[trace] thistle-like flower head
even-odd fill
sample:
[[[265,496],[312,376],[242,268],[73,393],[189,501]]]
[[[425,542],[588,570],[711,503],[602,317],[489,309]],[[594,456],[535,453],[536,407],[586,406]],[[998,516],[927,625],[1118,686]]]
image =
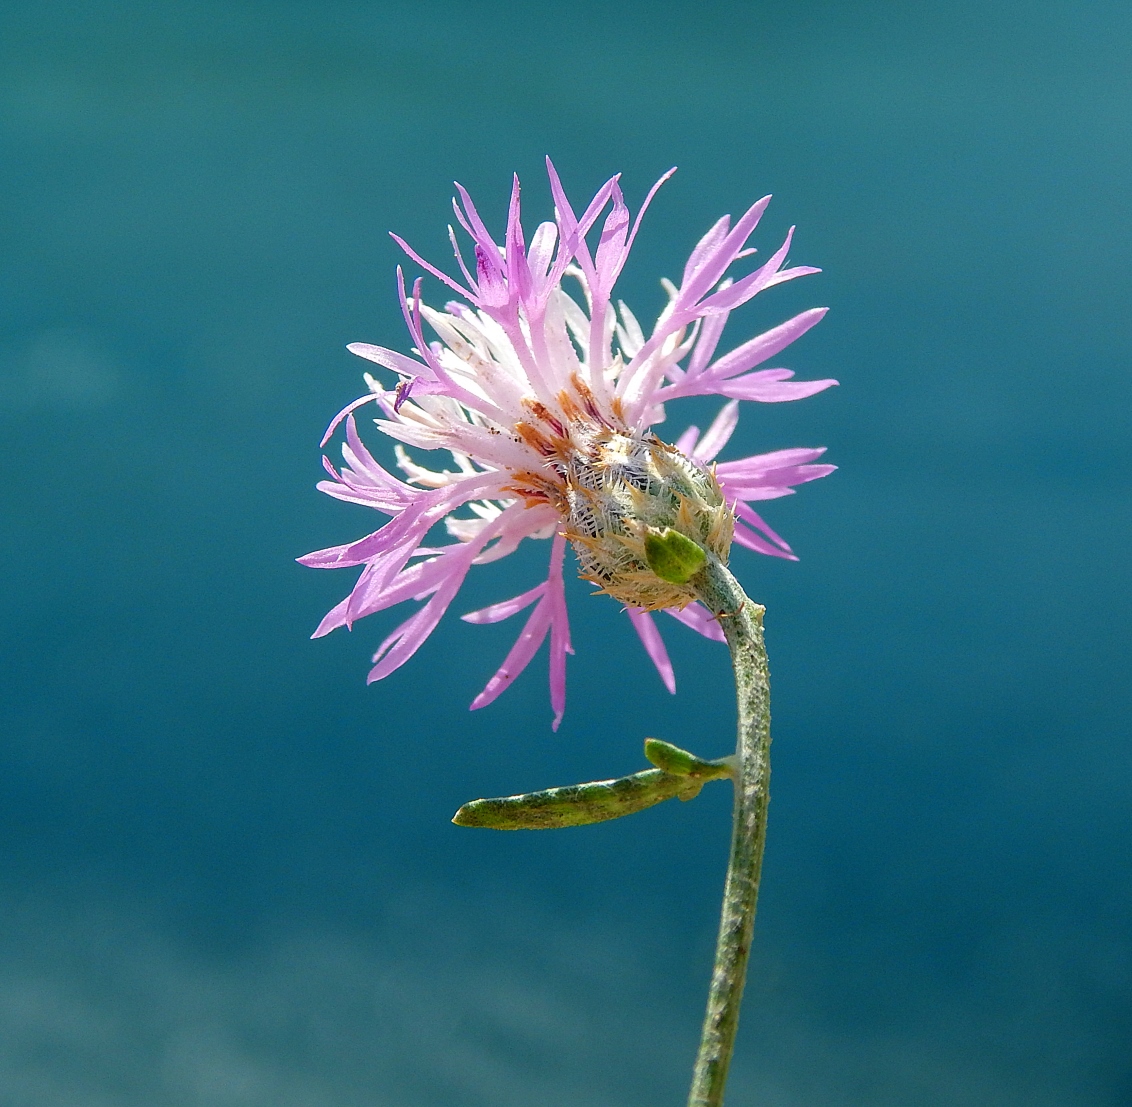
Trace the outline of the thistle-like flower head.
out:
[[[723,638],[714,618],[696,602],[687,577],[700,556],[726,561],[733,541],[764,554],[793,559],[792,550],[749,505],[789,494],[795,485],[831,473],[833,466],[814,463],[823,449],[793,449],[710,465],[736,428],[739,401],[778,402],[810,396],[836,381],[794,382],[790,369],[756,369],[819,321],[826,309],[807,310],[716,358],[716,348],[730,311],[768,287],[818,270],[784,266],[791,235],[767,261],[744,276],[728,276],[770,200],[756,202],[733,226],[725,216],[696,244],[679,285],[663,282],[670,300],[647,338],[630,309],[610,297],[650,200],[667,175],[653,188],[632,225],[616,176],[604,184],[580,217],[575,214],[548,159],[556,219],[538,225],[526,246],[515,178],[503,246],[496,244],[460,185],[455,218],[474,242],[471,267],[449,229],[463,285],[425,261],[394,235],[409,256],[463,298],[436,311],[422,302],[420,279],[409,293],[398,269],[401,306],[414,346],[411,356],[360,342],[349,347],[393,376],[366,376],[369,392],[338,414],[323,441],[345,422],[342,470],[323,459],[331,478],[318,486],[332,496],[373,507],[391,518],[380,529],[355,542],[310,554],[299,561],[317,567],[363,566],[353,592],[325,617],[314,636],[407,600],[427,601],[379,646],[369,680],[379,680],[406,662],[435,628],[472,566],[512,553],[524,537],[552,540],[548,578],[525,593],[463,617],[474,624],[497,621],[535,605],[514,647],[471,707],[487,706],[525,668],[545,638],[550,636],[550,685],[555,729],[564,712],[566,655],[571,651],[563,583],[565,544],[573,546],[583,576],[622,603],[668,688],[675,690],[673,671],[651,612],[664,610],[709,638]],[[703,437],[692,426],[671,446],[652,433],[670,400],[707,393],[730,398]],[[359,438],[354,411],[368,402],[381,408],[377,427],[393,439],[404,482],[382,468]],[[409,455],[404,447],[448,451],[453,468],[428,469]],[[424,544],[441,523],[454,541],[438,546]],[[595,250],[586,239],[605,214]]]

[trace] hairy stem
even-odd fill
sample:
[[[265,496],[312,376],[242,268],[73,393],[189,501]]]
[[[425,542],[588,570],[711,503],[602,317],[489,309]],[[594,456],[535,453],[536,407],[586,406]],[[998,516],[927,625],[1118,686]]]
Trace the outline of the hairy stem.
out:
[[[713,973],[704,1023],[688,1103],[689,1107],[721,1107],[737,1029],[755,917],[766,830],[770,760],[769,674],[763,635],[763,607],[752,602],[729,571],[712,557],[693,580],[700,599],[718,618],[731,651],[738,700],[737,775],[735,779],[733,830]]]

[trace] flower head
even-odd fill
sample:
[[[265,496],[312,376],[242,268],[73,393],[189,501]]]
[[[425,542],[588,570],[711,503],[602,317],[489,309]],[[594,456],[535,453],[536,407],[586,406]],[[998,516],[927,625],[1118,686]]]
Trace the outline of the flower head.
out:
[[[367,373],[368,394],[350,404],[332,423],[322,444],[345,422],[342,469],[323,459],[330,478],[318,487],[334,497],[376,508],[391,519],[361,540],[306,555],[301,563],[322,568],[363,566],[354,590],[323,619],[314,637],[410,599],[426,601],[379,646],[368,680],[379,680],[406,662],[435,628],[473,565],[503,558],[526,537],[552,541],[547,579],[520,595],[462,617],[472,623],[496,622],[534,605],[518,640],[471,708],[485,707],[510,685],[549,635],[551,699],[556,729],[564,711],[566,656],[571,649],[562,575],[566,544],[572,544],[582,575],[621,602],[668,688],[675,690],[672,668],[651,612],[663,610],[711,639],[723,634],[678,573],[658,570],[652,544],[673,533],[683,548],[726,560],[732,541],[767,555],[794,559],[790,549],[749,504],[790,494],[793,486],[831,473],[831,465],[814,464],[824,449],[792,449],[711,465],[736,428],[739,401],[778,402],[803,398],[837,383],[832,380],[796,382],[787,368],[756,369],[820,321],[826,309],[810,309],[716,357],[716,348],[730,311],[771,286],[818,270],[784,266],[792,234],[766,262],[743,276],[727,276],[732,263],[754,252],[745,246],[770,198],[755,203],[733,226],[726,215],[695,245],[678,286],[664,281],[669,300],[648,337],[628,307],[610,299],[646,208],[665,177],[652,189],[632,224],[616,176],[607,182],[578,217],[547,159],[556,219],[538,225],[527,244],[520,218],[519,181],[514,181],[503,245],[495,243],[463,187],[453,205],[458,223],[474,242],[470,266],[449,229],[463,284],[434,267],[393,236],[410,257],[462,297],[440,311],[423,304],[419,279],[409,293],[398,268],[401,307],[414,345],[411,356],[360,342],[349,349],[394,375],[386,384]],[[652,433],[669,401],[698,394],[729,398],[705,434],[690,426],[671,446]],[[394,439],[402,481],[380,465],[359,438],[354,411],[368,402],[379,406],[378,428]],[[449,452],[452,468],[426,469],[404,446]],[[442,523],[453,542],[426,546],[429,534]],[[595,250],[586,239],[604,215]]]

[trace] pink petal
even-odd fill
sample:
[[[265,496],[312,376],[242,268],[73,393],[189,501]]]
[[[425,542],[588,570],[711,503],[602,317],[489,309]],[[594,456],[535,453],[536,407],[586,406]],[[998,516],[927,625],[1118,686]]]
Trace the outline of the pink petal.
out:
[[[419,492],[390,473],[375,460],[358,435],[355,421],[352,415],[347,418],[347,441],[343,449],[343,457],[354,472],[367,477],[374,488],[393,494],[405,502],[415,499]]]
[[[531,275],[527,264],[526,251],[521,222],[520,205],[520,183],[517,175],[513,175],[513,184],[505,240],[506,260],[509,290],[512,296],[524,302],[529,299],[531,290]]]
[[[566,703],[566,655],[574,652],[571,644],[563,578],[563,565],[566,541],[562,535],[556,535],[552,545],[546,602],[551,610],[551,622],[549,678],[551,705],[555,715],[552,724],[552,730],[557,731],[564,715]]]
[[[626,254],[632,246],[642,220],[652,201],[662,185],[673,176],[676,171],[675,165],[660,177],[651,188],[641,206],[634,221],[633,226],[626,245]]]
[[[333,630],[345,624],[345,616],[349,601],[349,596],[329,611],[311,636],[313,640],[329,634]]]
[[[776,327],[744,343],[717,360],[705,370],[705,374],[717,380],[732,377],[751,369],[778,353],[800,337],[819,322],[828,312],[828,308],[815,308],[802,312]]]
[[[368,394],[353,401],[340,411],[330,423],[319,445],[323,449],[340,423],[355,410],[364,404],[377,401],[381,398],[378,394]]]
[[[651,614],[643,609],[630,607],[625,609],[648,655],[653,662],[669,692],[675,694],[676,684],[673,668],[662,638]]]
[[[674,444],[675,449],[682,453],[686,456],[691,457],[695,449],[699,435],[699,428],[694,425],[690,425],[679,437]]]
[[[683,304],[698,302],[721,277],[742,249],[764,213],[772,197],[768,195],[751,206],[718,244],[697,263],[696,270],[691,280],[682,285],[680,298]]]
[[[551,625],[550,611],[546,602],[540,602],[531,613],[523,629],[502,664],[470,706],[470,710],[477,710],[488,705],[510,686],[514,679],[526,668],[541,645]]]
[[[726,462],[719,463],[716,470],[721,480],[727,478],[751,478],[762,477],[776,470],[807,463],[815,460],[826,452],[825,448],[790,448]]]
[[[766,555],[791,560],[799,560],[795,555],[783,551],[767,542],[741,523],[736,522],[734,532],[734,541],[740,545]]]
[[[375,664],[367,676],[367,684],[383,679],[408,661],[429,637],[441,618],[451,597],[438,594],[384,640],[374,656]]]
[[[726,641],[723,631],[717,619],[701,604],[697,601],[690,604],[682,609],[672,608],[665,609],[666,613],[698,633],[712,640],[722,642]]]
[[[347,351],[397,373],[412,378],[422,377],[433,380],[434,374],[428,366],[407,356],[380,346],[359,342],[347,343]]]
[[[730,477],[719,479],[728,499],[735,498],[742,500],[764,500],[778,498],[793,493],[793,486],[823,477],[835,471],[837,467],[830,465],[803,465],[776,470],[763,476],[748,480]]]
[[[685,289],[709,256],[713,256],[725,239],[730,229],[730,216],[726,215],[719,219],[697,243],[688,258],[681,281],[681,287]]]
[[[594,296],[606,300],[624,264],[627,254],[626,242],[629,225],[629,211],[624,203],[620,187],[615,184],[612,190],[613,207],[603,227],[595,257],[595,271],[597,278]]]
[[[410,258],[455,291],[474,303],[479,303],[474,292],[461,286],[442,271],[424,259],[397,234],[390,232],[390,236]]]
[[[731,285],[702,300],[697,307],[700,314],[710,311],[731,310],[753,298],[757,293],[770,286],[772,281],[780,275],[780,268],[789,250],[795,228],[791,227],[784,242],[768,261],[751,273],[737,280]]]
[[[783,539],[752,509],[745,503],[739,502],[734,506],[737,517],[747,522],[787,553],[793,552],[787,542]]]
[[[498,259],[499,251],[497,246],[480,217],[469,194],[457,181],[454,185],[460,196],[467,221],[462,216],[460,220],[465,229],[486,252]],[[461,216],[460,208],[455,208],[457,216]]]
[[[700,333],[688,364],[687,373],[691,376],[698,376],[706,367],[716,348],[729,316],[729,312],[718,312],[704,317]]]
[[[512,509],[508,509],[458,552],[450,556],[451,564],[445,566],[447,575],[427,604],[383,641],[374,656],[375,667],[368,673],[367,684],[383,679],[410,659],[436,627],[461,585],[476,555],[497,532],[505,517]]]
[[[767,369],[719,383],[704,382],[701,393],[716,393],[736,399],[769,403],[786,402],[811,396],[839,383],[836,379],[825,379],[813,381],[787,382],[784,378],[793,376],[793,371],[782,369]],[[698,394],[701,388],[686,389],[688,394]]]
[[[702,464],[713,460],[729,440],[738,422],[738,401],[732,400],[725,404],[691,455],[693,460]]]
[[[524,609],[544,594],[548,583],[544,581],[534,588],[518,596],[463,615],[461,620],[475,624],[488,624],[501,621]]]
[[[536,283],[545,283],[558,238],[557,226],[551,222],[544,222],[537,227],[533,235],[528,253],[528,267]]]

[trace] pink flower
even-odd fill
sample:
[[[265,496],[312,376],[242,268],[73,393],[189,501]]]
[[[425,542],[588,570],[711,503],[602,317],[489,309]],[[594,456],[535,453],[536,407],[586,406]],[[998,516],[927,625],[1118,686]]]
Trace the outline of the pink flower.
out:
[[[336,416],[322,444],[345,422],[342,469],[323,458],[330,479],[317,486],[331,496],[376,508],[390,520],[363,539],[300,557],[301,564],[322,568],[363,566],[355,587],[319,624],[315,637],[407,600],[424,602],[379,646],[368,680],[380,680],[405,663],[437,626],[472,566],[508,556],[524,538],[551,540],[548,578],[514,599],[462,616],[471,623],[496,622],[531,607],[523,632],[471,708],[485,707],[510,685],[550,635],[550,700],[556,730],[565,708],[566,656],[571,650],[563,582],[566,541],[572,542],[585,575],[625,603],[627,613],[670,692],[676,690],[673,670],[651,611],[663,610],[706,637],[723,640],[717,623],[689,594],[641,573],[638,533],[647,525],[676,526],[676,504],[702,506],[692,537],[725,560],[731,539],[762,554],[795,559],[790,547],[749,505],[793,493],[793,486],[830,474],[834,466],[814,463],[824,449],[802,447],[720,463],[708,469],[736,428],[739,401],[778,402],[803,398],[838,383],[832,379],[797,382],[786,368],[758,368],[817,323],[826,309],[809,309],[718,357],[715,352],[730,311],[768,287],[819,270],[784,266],[791,235],[765,263],[743,276],[728,277],[770,199],[761,199],[733,225],[725,215],[695,246],[678,286],[664,282],[670,299],[648,337],[628,308],[610,298],[648,204],[665,177],[652,189],[632,225],[616,176],[607,182],[578,217],[547,159],[556,220],[538,225],[527,244],[520,218],[519,181],[514,182],[503,246],[494,242],[463,187],[453,205],[458,222],[474,242],[470,267],[450,233],[463,284],[435,268],[394,235],[408,255],[463,298],[436,311],[422,303],[419,279],[409,295],[398,269],[401,308],[414,344],[411,356],[359,342],[348,348],[397,378],[390,389],[367,373],[369,392]],[[664,420],[666,402],[695,394],[729,398],[704,435],[692,426],[668,447],[649,429]],[[360,439],[353,412],[369,402],[379,406],[378,428],[394,439],[403,481],[380,466]],[[449,452],[452,468],[429,470],[411,458],[403,446]],[[426,545],[440,523],[454,542]],[[595,250],[586,238],[606,212]]]

